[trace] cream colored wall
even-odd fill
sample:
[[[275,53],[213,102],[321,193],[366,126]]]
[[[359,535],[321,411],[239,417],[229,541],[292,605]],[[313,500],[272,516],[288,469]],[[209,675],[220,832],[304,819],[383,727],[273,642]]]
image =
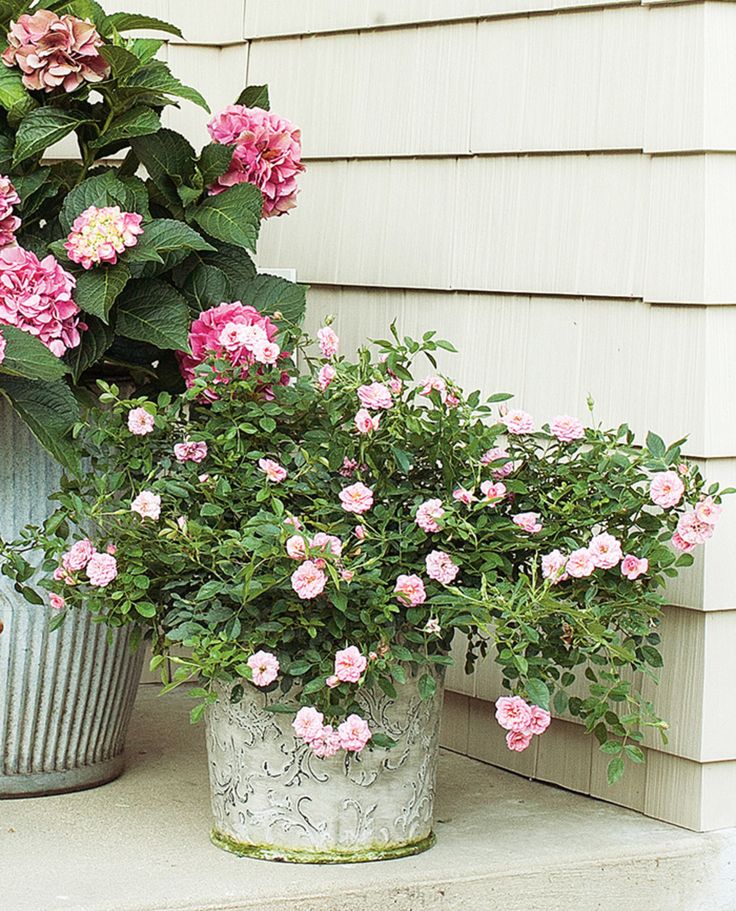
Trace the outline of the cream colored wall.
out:
[[[463,353],[441,364],[467,386],[516,392],[519,404],[543,419],[560,412],[583,414],[588,393],[596,399],[596,416],[608,424],[626,419],[640,431],[652,428],[672,439],[689,433],[688,454],[702,460],[708,475],[727,484],[736,483],[736,377],[732,350],[736,341],[736,127],[732,101],[736,75],[736,4],[717,2],[577,2],[570,0],[226,0],[126,0],[112,4],[174,19],[183,27],[186,41],[172,40],[165,51],[176,74],[197,85],[216,109],[235,99],[245,81],[270,83],[273,108],[301,125],[308,167],[297,212],[264,226],[261,264],[297,267],[300,279],[311,284],[309,325],[333,312],[346,349],[383,332],[393,317],[408,334],[435,327]],[[613,790],[605,782],[605,759],[572,720],[559,719],[525,754],[509,754],[490,715],[502,683],[493,665],[485,665],[470,679],[451,671],[444,738],[449,748],[698,830],[736,824],[736,726],[729,717],[736,632],[736,604],[729,566],[736,539],[736,508],[731,507],[697,567],[671,589],[664,627],[666,661],[656,704],[672,725],[669,746],[651,743],[646,766],[632,768]],[[187,103],[166,118],[200,144],[207,139],[203,114]]]

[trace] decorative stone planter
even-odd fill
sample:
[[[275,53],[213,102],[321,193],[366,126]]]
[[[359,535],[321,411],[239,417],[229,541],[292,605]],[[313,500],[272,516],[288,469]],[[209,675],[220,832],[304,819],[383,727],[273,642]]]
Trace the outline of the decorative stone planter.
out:
[[[109,643],[107,630],[85,613],[69,614],[59,631],[49,632],[50,609],[31,605],[14,591],[8,579],[0,578],[0,621],[4,627],[0,637],[0,798],[39,795],[88,788],[112,780],[122,772],[124,743],[145,651],[130,652],[127,632],[114,632]],[[48,512],[47,494],[56,488],[59,470],[4,401],[0,401],[0,439],[3,443],[3,458],[0,468],[0,528],[6,537],[13,537],[23,525],[43,520]]]
[[[302,863],[350,863],[394,858],[420,853],[435,843],[432,830],[443,679],[438,671],[436,696],[425,702],[419,698],[416,678],[409,678],[394,701],[379,690],[359,690],[358,702],[372,729],[385,732],[398,742],[392,750],[367,747],[358,755],[341,752],[329,759],[321,759],[293,735],[291,715],[271,713],[264,707],[279,700],[279,693],[265,694],[246,682],[242,701],[230,703],[231,687],[217,685],[218,701],[207,709],[207,741],[214,824],[212,843],[233,853],[263,859]]]

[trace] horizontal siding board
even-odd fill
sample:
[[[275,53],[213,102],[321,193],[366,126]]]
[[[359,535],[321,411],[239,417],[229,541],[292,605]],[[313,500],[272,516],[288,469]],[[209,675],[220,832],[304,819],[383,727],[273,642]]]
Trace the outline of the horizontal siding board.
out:
[[[107,13],[124,12],[139,13],[159,18],[177,25],[183,33],[185,44],[219,45],[243,42],[244,34],[245,0],[208,0],[204,3],[178,0],[104,0],[103,5]],[[173,43],[181,42],[181,39],[155,32],[136,32],[159,37],[165,37]]]

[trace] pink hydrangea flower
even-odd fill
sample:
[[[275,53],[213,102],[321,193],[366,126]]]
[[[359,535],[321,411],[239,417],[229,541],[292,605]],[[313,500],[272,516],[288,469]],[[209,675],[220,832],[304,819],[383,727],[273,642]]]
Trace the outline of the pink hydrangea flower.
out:
[[[70,260],[79,264],[86,270],[102,263],[116,264],[118,255],[123,253],[129,248],[137,245],[139,236],[145,232],[141,226],[142,216],[135,213],[122,212],[119,206],[99,208],[95,206],[91,206],[75,219],[67,240],[64,245]]]
[[[499,501],[506,495],[507,489],[504,483],[499,481],[495,482],[487,481],[481,482],[481,491],[487,501]]]
[[[51,593],[49,596],[49,602],[52,609],[56,610],[60,610],[64,608],[65,604],[65,599],[61,596],[55,593]]]
[[[703,544],[714,534],[714,528],[712,524],[700,520],[694,511],[689,511],[681,516],[678,522],[677,528],[677,532],[682,540],[689,544],[696,545]]]
[[[86,567],[90,559],[96,552],[96,548],[89,539],[84,539],[75,543],[67,552],[62,555],[62,564],[65,570],[69,572],[76,572]]]
[[[531,534],[538,533],[543,527],[539,514],[531,512],[517,514],[512,517],[512,521],[519,527],[526,532]]]
[[[142,436],[151,433],[155,428],[155,417],[142,406],[129,410],[127,422],[128,428],[132,434]]]
[[[291,581],[292,587],[300,599],[305,600],[314,598],[323,593],[326,583],[327,577],[320,567],[314,562],[310,560],[305,560],[291,576]]]
[[[422,390],[418,393],[423,396],[429,396],[434,391],[439,393],[441,401],[445,403],[447,399],[447,386],[445,381],[439,376],[429,376],[424,379]]]
[[[534,422],[532,416],[520,409],[511,409],[499,419],[505,425],[509,434],[519,435],[533,432],[534,428]]]
[[[562,415],[554,418],[550,424],[550,431],[560,442],[571,442],[584,437],[585,431],[583,424],[576,418],[566,415]]]
[[[107,553],[100,553],[98,552],[93,554],[86,566],[86,571],[90,584],[95,587],[105,587],[117,577],[117,562],[115,556]]]
[[[503,478],[508,476],[513,472],[514,468],[513,462],[510,459],[509,453],[504,448],[496,447],[487,451],[481,459],[481,464],[486,466],[498,461],[507,460],[505,464],[493,468],[492,473],[495,478]]]
[[[32,252],[17,246],[8,246],[0,249],[0,324],[14,326],[37,337],[58,357],[80,344],[78,308],[72,296],[76,283],[75,278],[64,270],[56,259],[50,255],[40,261]]]
[[[390,409],[393,405],[393,399],[390,390],[383,384],[378,382],[374,382],[368,385],[363,385],[358,388],[357,393],[359,399],[364,408],[377,410],[384,409]]]
[[[183,463],[189,461],[199,464],[205,459],[208,453],[207,443],[203,441],[193,442],[189,441],[175,444],[174,449],[176,460]]]
[[[650,485],[650,495],[653,502],[661,507],[666,509],[676,506],[680,501],[684,492],[684,485],[681,479],[677,473],[673,471],[667,471],[656,474],[652,479]]]
[[[271,653],[264,651],[258,651],[248,658],[247,665],[252,669],[252,680],[255,685],[259,687],[264,687],[268,686],[275,681],[278,675],[280,667],[278,659]]]
[[[296,206],[297,189],[297,176],[306,169],[301,161],[301,131],[287,119],[257,107],[249,108],[239,105],[231,105],[209,122],[208,129],[214,142],[235,147],[230,167],[209,189],[214,195],[240,183],[251,183],[260,189],[263,196],[263,214],[266,218],[284,214]]]
[[[324,715],[313,707],[301,707],[297,713],[292,723],[296,736],[309,743],[321,734],[324,726]]]
[[[623,557],[620,568],[622,574],[627,578],[632,581],[636,579],[648,571],[649,565],[647,558],[638,558],[633,555],[628,554]]]
[[[14,214],[14,207],[20,205],[21,201],[17,192],[8,177],[0,175],[0,248],[15,243],[15,234],[21,226],[21,219]]]
[[[367,722],[356,714],[351,714],[343,723],[339,725],[337,730],[340,740],[341,747],[349,752],[360,752],[372,737],[372,733]]]
[[[339,537],[322,532],[318,532],[312,539],[309,546],[313,550],[318,550],[324,552],[329,551],[334,557],[341,557],[343,544]]]
[[[150,491],[144,489],[131,503],[131,511],[136,513],[144,519],[149,518],[154,521],[159,521],[161,510],[161,497]]]
[[[439,531],[440,527],[437,521],[445,515],[445,511],[441,500],[436,498],[425,501],[418,507],[415,518],[415,523],[423,530],[427,533],[435,533]]]
[[[549,579],[553,584],[568,579],[565,569],[568,558],[560,550],[556,549],[541,557],[542,571],[542,575],[544,579]]]
[[[362,408],[356,413],[354,421],[356,428],[360,434],[365,434],[370,433],[378,429],[380,424],[380,415],[372,416],[366,409]]]
[[[350,646],[345,649],[337,651],[335,657],[335,675],[339,681],[344,682],[357,683],[365,670],[367,666],[367,660],[355,646]]]
[[[410,575],[401,574],[398,578],[394,590],[398,597],[398,600],[407,606],[418,606],[426,601],[426,593],[423,581],[420,577],[414,574]]]
[[[341,491],[339,496],[342,507],[345,511],[357,514],[362,514],[368,511],[372,508],[374,502],[373,491],[361,482],[358,482],[345,488]]]
[[[325,364],[320,369],[317,376],[317,385],[322,392],[325,392],[336,376],[337,371],[331,364]]]
[[[602,533],[593,537],[588,545],[588,550],[592,557],[594,563],[597,568],[608,569],[615,567],[621,561],[623,554],[620,542],[613,536],[607,533]]]
[[[105,42],[91,23],[70,15],[59,16],[53,12],[42,9],[32,15],[23,14],[13,23],[7,36],[8,46],[1,57],[7,67],[17,66],[21,71],[23,84],[29,89],[50,92],[61,86],[69,94],[85,82],[98,83],[110,74],[110,66],[97,50]]]
[[[320,348],[323,357],[330,358],[338,354],[339,346],[339,338],[331,327],[327,326],[319,329],[317,334]]]
[[[685,553],[693,551],[696,545],[688,542],[682,538],[678,531],[674,531],[671,542],[676,549]]]
[[[527,749],[530,745],[532,741],[532,736],[531,732],[523,731],[509,731],[506,735],[506,743],[509,750],[517,752],[521,752]]]
[[[462,487],[459,487],[453,491],[452,495],[455,500],[466,505],[471,505],[476,499],[473,493]]]
[[[261,458],[258,462],[259,469],[267,476],[268,480],[275,483],[279,483],[285,479],[288,473],[286,469],[277,462],[271,459]]]
[[[531,720],[526,732],[536,735],[542,735],[547,729],[551,722],[551,717],[550,713],[539,706],[535,705],[531,705]]]
[[[512,696],[510,697],[499,697],[496,703],[495,716],[500,726],[508,731],[525,732],[529,729],[532,718],[531,706],[520,696]]]
[[[320,758],[329,758],[335,755],[341,748],[341,741],[339,733],[334,731],[331,725],[325,725],[318,735],[309,741],[309,745],[314,754]]]
[[[429,553],[425,559],[427,574],[430,578],[445,585],[451,584],[459,572],[459,568],[448,554],[439,550],[434,550]]]
[[[574,578],[583,578],[591,575],[595,569],[595,563],[592,555],[587,548],[581,548],[572,552],[568,558],[565,569],[568,575]]]
[[[707,496],[695,506],[695,515],[699,521],[709,525],[714,525],[718,519],[722,511],[722,507],[714,502],[713,496]]]
[[[300,535],[293,535],[287,539],[285,546],[288,556],[294,560],[302,560],[306,558],[306,544],[304,538]]]

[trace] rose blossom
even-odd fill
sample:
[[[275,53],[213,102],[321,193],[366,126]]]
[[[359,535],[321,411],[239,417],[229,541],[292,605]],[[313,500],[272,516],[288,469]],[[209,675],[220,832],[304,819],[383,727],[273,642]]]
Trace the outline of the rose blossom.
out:
[[[671,542],[676,549],[684,553],[690,552],[695,549],[695,544],[690,543],[683,539],[679,533],[675,531],[671,539]]]
[[[335,377],[337,372],[333,366],[329,364],[325,364],[319,370],[317,378],[317,385],[322,392],[325,392]]]
[[[117,577],[117,562],[115,556],[105,553],[97,553],[93,554],[86,566],[86,572],[91,585],[97,587],[105,587]]]
[[[343,489],[339,495],[342,507],[345,511],[357,514],[361,514],[370,510],[374,502],[373,491],[362,483],[358,482]]]
[[[287,477],[288,471],[277,462],[271,459],[261,458],[258,462],[259,469],[265,473],[269,481],[276,483],[283,481]]]
[[[88,563],[91,558],[96,552],[96,548],[89,539],[84,539],[75,543],[66,553],[62,555],[62,564],[65,570],[72,572],[78,571],[84,568]]]
[[[138,244],[138,237],[145,232],[141,226],[142,216],[136,213],[122,212],[119,206],[98,208],[92,205],[76,218],[64,246],[70,260],[79,264],[86,270],[103,263],[116,264],[118,255]]]
[[[415,523],[423,530],[427,533],[434,533],[439,531],[440,527],[436,520],[441,519],[445,513],[441,500],[436,498],[425,501],[418,507],[415,518]]]
[[[339,734],[333,730],[332,725],[325,725],[317,735],[309,741],[309,745],[314,754],[320,758],[329,758],[335,755],[341,748],[341,742]]]
[[[423,387],[420,391],[419,394],[423,396],[428,396],[434,391],[439,393],[441,401],[445,404],[447,397],[447,387],[445,382],[441,377],[435,376],[430,376],[424,379]]]
[[[343,723],[339,725],[337,730],[342,748],[349,752],[360,752],[371,738],[372,733],[366,721],[356,714],[351,714]]]
[[[517,435],[529,433],[534,430],[534,425],[533,418],[527,413],[519,409],[511,409],[499,419],[506,426],[509,433]]]
[[[551,717],[550,713],[539,706],[535,705],[531,705],[531,720],[526,732],[536,735],[542,735],[547,729],[551,722]]]
[[[269,339],[263,327],[257,324],[250,324],[234,322],[228,322],[221,331],[218,340],[221,346],[230,353],[235,353],[244,348],[254,354],[257,347],[268,342]]]
[[[427,575],[432,579],[445,585],[451,584],[459,572],[459,568],[448,554],[439,550],[434,550],[427,555],[425,562],[426,564]]]
[[[425,602],[426,598],[425,588],[422,579],[416,575],[399,575],[394,590],[397,595],[399,600],[405,605],[414,607]]]
[[[541,557],[543,578],[550,580],[553,584],[568,578],[565,572],[565,568],[568,558],[557,549]]]
[[[252,669],[252,680],[255,685],[259,687],[266,687],[276,680],[280,667],[278,659],[271,653],[263,651],[258,651],[248,658],[247,665]]]
[[[210,193],[217,194],[239,183],[251,183],[260,189],[263,196],[263,216],[267,218],[284,214],[296,206],[297,189],[297,176],[306,169],[301,161],[301,131],[287,119],[257,107],[250,108],[240,105],[230,105],[207,124],[210,135],[214,142],[234,147],[232,161],[226,173],[220,176],[210,188]]]
[[[604,569],[610,569],[617,565],[620,561],[622,557],[622,550],[620,542],[613,536],[607,533],[602,533],[593,537],[588,545],[588,549],[591,556],[596,567]]]
[[[566,572],[571,576],[575,578],[581,578],[589,576],[595,571],[595,563],[592,555],[587,548],[581,548],[572,552],[569,557],[566,564]]]
[[[565,415],[554,417],[550,425],[550,431],[560,442],[572,442],[585,436],[585,430],[583,424],[576,418]]]
[[[682,539],[689,544],[697,545],[705,543],[714,534],[714,529],[713,525],[700,520],[693,510],[682,515],[678,521],[677,532]]]
[[[300,535],[293,535],[287,539],[285,546],[287,554],[291,559],[298,560],[302,560],[306,558],[306,546],[304,538]]]
[[[523,530],[531,534],[538,533],[543,527],[538,513],[533,512],[527,512],[514,515],[511,520]]]
[[[310,548],[314,550],[329,551],[334,557],[340,557],[342,553],[342,542],[339,537],[322,532],[318,532],[312,539],[310,543]]]
[[[455,500],[466,505],[472,504],[476,498],[473,493],[462,487],[459,487],[453,491],[452,495]]]
[[[431,635],[440,635],[442,631],[442,628],[437,617],[431,617],[427,622],[423,628],[424,632]]]
[[[127,421],[128,429],[132,434],[142,436],[153,432],[155,425],[155,417],[144,408],[138,407],[129,411]]]
[[[495,482],[485,481],[481,483],[481,490],[486,500],[500,500],[506,495],[507,489],[505,485],[501,482]]]
[[[712,496],[707,496],[696,505],[695,510],[695,515],[699,521],[709,525],[714,525],[721,514],[722,508],[720,505],[716,504]]]
[[[305,600],[316,597],[324,591],[327,579],[326,575],[316,563],[310,560],[305,560],[291,576],[291,581],[292,587],[300,599]]]
[[[329,358],[334,356],[338,353],[339,345],[339,338],[331,327],[328,326],[320,328],[317,333],[321,352],[324,358]]]
[[[622,574],[627,578],[632,581],[648,571],[649,564],[646,558],[640,559],[633,555],[628,554],[623,557],[620,568]]]
[[[340,682],[339,678],[335,675],[330,675],[324,680],[328,688],[334,688],[338,686]]]
[[[267,366],[274,366],[277,362],[280,355],[280,347],[274,342],[265,341],[253,347],[253,351],[256,361],[261,364]]]
[[[139,514],[143,519],[149,518],[156,522],[160,518],[161,508],[161,497],[150,491],[144,489],[131,503],[131,511]]]
[[[367,660],[355,646],[350,646],[347,648],[336,652],[335,657],[335,676],[342,682],[357,683],[367,666]]]
[[[365,528],[361,525],[357,525],[354,530],[355,536],[361,541],[365,539],[366,535]]]
[[[509,731],[506,735],[506,743],[509,750],[517,752],[522,752],[528,748],[532,741],[532,736],[531,732],[523,731]]]
[[[22,83],[29,89],[50,92],[60,86],[69,94],[85,82],[98,83],[110,74],[110,65],[96,50],[105,42],[91,23],[70,15],[59,16],[54,12],[42,9],[32,15],[25,14],[12,24],[7,36],[8,46],[1,57],[7,67],[17,66],[23,74]]]
[[[653,502],[663,508],[670,508],[676,506],[680,501],[684,492],[684,485],[678,474],[673,471],[667,471],[656,474],[652,479],[650,486],[650,495]]]
[[[351,570],[341,570],[341,577],[345,582],[349,583],[353,580],[355,573]]]
[[[366,434],[378,429],[380,424],[380,415],[373,416],[365,409],[360,409],[355,416],[354,422],[357,429],[361,434]]]
[[[60,610],[64,608],[65,604],[65,599],[61,596],[52,592],[49,596],[49,602],[52,609],[56,610]]]
[[[324,718],[323,714],[313,707],[302,707],[296,714],[292,726],[297,736],[308,743],[321,734],[324,724]]]
[[[512,473],[514,469],[513,463],[510,459],[509,454],[504,448],[497,447],[488,450],[481,459],[481,464],[485,466],[492,464],[490,463],[506,460],[505,464],[492,468],[492,474],[497,478],[501,478],[506,477]]]
[[[199,464],[205,459],[208,453],[207,443],[203,441],[194,442],[186,441],[174,445],[174,453],[177,460],[183,463],[189,461]]]
[[[34,253],[17,246],[7,246],[0,249],[0,325],[14,326],[37,337],[55,356],[60,357],[80,344],[79,321],[79,309],[72,296],[77,280],[64,270],[52,254],[39,261]]]
[[[14,214],[14,207],[19,206],[21,201],[17,192],[7,176],[0,176],[0,248],[15,242],[15,234],[21,226],[21,219]]]
[[[394,396],[398,396],[402,394],[403,388],[403,384],[401,380],[396,377],[391,377],[388,382],[388,385],[391,391]]]
[[[363,385],[358,388],[357,393],[359,399],[364,408],[377,410],[384,409],[390,409],[393,405],[393,400],[390,390],[383,384],[378,382],[374,382],[369,385]]]
[[[527,731],[532,719],[531,707],[521,696],[502,697],[497,698],[496,704],[495,717],[502,728],[511,731]]]

